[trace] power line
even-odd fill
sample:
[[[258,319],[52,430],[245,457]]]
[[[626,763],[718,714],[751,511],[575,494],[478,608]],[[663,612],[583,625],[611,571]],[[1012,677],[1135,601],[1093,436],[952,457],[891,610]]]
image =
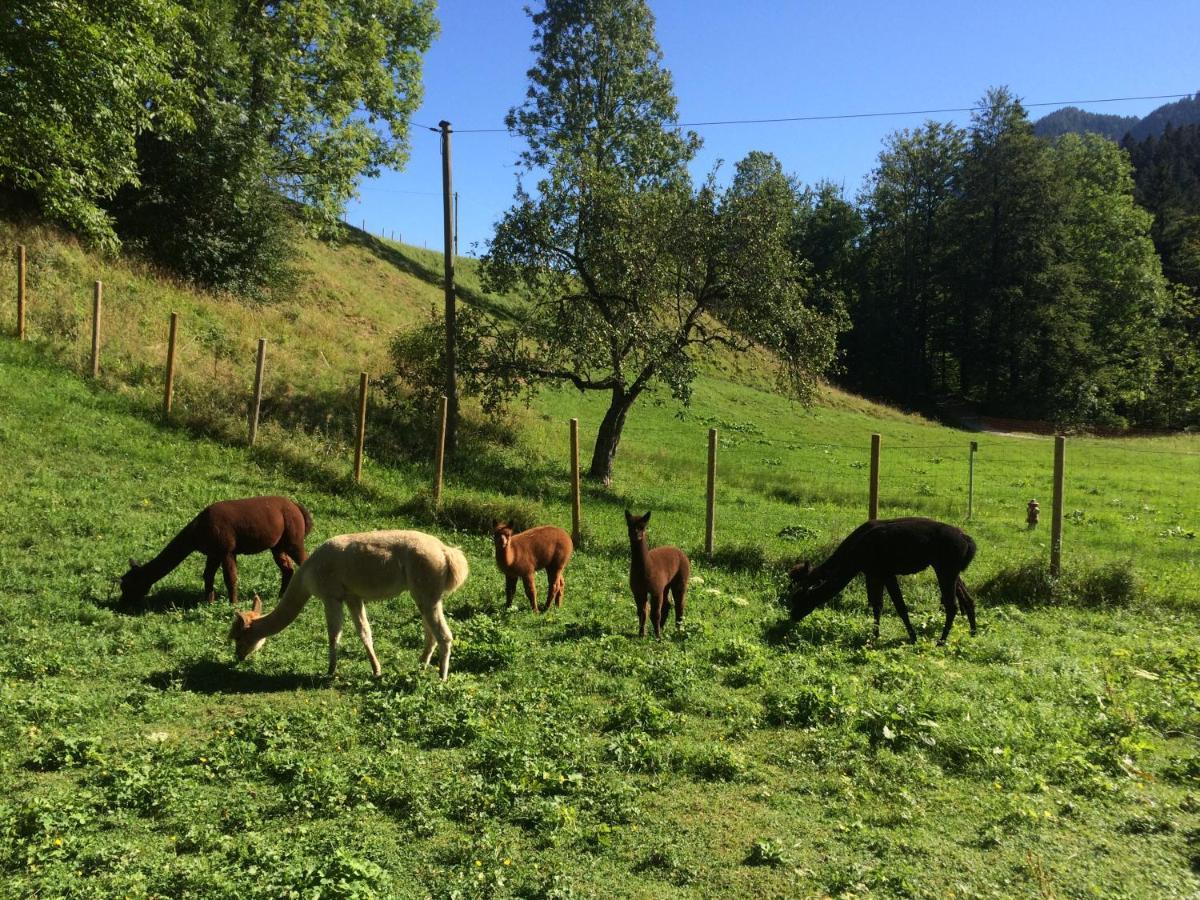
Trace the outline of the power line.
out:
[[[810,115],[749,119],[713,120],[678,123],[670,127],[687,128],[735,125],[770,124],[874,118],[973,112],[984,110],[985,106],[975,105],[966,107],[939,108],[875,112]],[[1026,108],[1110,103],[1134,101],[1179,99],[1193,96],[1190,92],[1169,94],[1133,96],[1078,100],[1049,101],[1021,103]],[[454,130],[457,134],[507,132],[508,128],[467,128]],[[435,132],[440,129],[419,126]]]

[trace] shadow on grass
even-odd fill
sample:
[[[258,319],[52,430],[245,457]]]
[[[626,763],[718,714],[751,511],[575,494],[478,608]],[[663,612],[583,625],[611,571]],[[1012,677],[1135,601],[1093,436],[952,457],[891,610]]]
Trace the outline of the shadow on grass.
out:
[[[97,601],[97,605],[107,609],[116,614],[135,617],[181,610],[191,610],[207,605],[202,586],[198,585],[195,589],[176,587],[153,590],[141,600],[129,602],[122,601],[116,592],[110,600]],[[222,604],[232,610],[226,598],[219,594],[213,605]]]
[[[430,266],[399,248],[383,241],[358,228],[344,226],[343,231],[345,243],[364,248],[386,263],[413,277],[439,288],[444,285],[444,272],[441,266]],[[455,293],[457,298],[503,321],[513,322],[520,321],[512,308],[496,298],[456,282]]]
[[[296,674],[269,674],[239,667],[231,661],[202,660],[186,664],[182,667],[151,674],[144,679],[143,683],[158,690],[179,689],[193,693],[211,695],[259,694],[285,692],[323,687],[328,682],[323,676]]]

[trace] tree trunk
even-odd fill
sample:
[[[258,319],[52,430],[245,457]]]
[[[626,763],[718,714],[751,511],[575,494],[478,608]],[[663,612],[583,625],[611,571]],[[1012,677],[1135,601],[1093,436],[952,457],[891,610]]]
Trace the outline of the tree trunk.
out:
[[[588,474],[589,478],[607,483],[611,478],[613,461],[616,455],[627,413],[636,398],[637,393],[627,393],[622,389],[614,387],[610,404],[600,425]]]

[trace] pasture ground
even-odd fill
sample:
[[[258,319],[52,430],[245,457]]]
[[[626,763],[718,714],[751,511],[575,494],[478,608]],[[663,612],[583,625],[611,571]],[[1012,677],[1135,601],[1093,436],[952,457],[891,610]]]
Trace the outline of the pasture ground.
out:
[[[776,603],[782,562],[824,550],[864,517],[866,433],[885,431],[884,515],[920,511],[962,521],[966,436],[906,417],[870,418],[849,403],[802,414],[771,395],[708,377],[682,420],[668,404],[634,410],[612,490],[585,494],[586,547],[571,561],[564,607],[543,616],[501,610],[503,590],[482,525],[495,513],[568,524],[563,456],[566,416],[581,417],[586,447],[599,414],[571,393],[547,393],[523,419],[516,443],[475,447],[450,475],[448,499],[434,522],[424,501],[426,463],[369,464],[364,488],[348,483],[344,444],[317,433],[266,429],[254,452],[157,424],[150,400],[96,389],[66,372],[42,349],[0,341],[0,571],[0,892],[8,896],[584,896],[1195,896],[1200,889],[1200,642],[1197,638],[1195,439],[1120,443],[1074,441],[1069,452],[1067,575],[1055,585],[1043,578],[1046,530],[1020,527],[1029,494],[1049,505],[1049,442],[983,438],[972,532],[981,550],[966,578],[980,600],[980,634],[956,627],[946,648],[932,644],[941,618],[929,574],[904,581],[921,641],[909,647],[893,614],[873,643],[861,585],[796,626]],[[198,509],[218,498],[272,492],[302,499],[317,520],[309,547],[334,534],[383,527],[420,527],[466,549],[473,576],[447,605],[457,641],[449,683],[413,671],[422,631],[409,598],[370,607],[384,678],[373,683],[356,637],[347,634],[337,680],[324,681],[325,633],[317,603],[245,665],[234,665],[227,603],[199,604],[201,560],[193,558],[157,587],[142,610],[119,609],[114,584],[128,557],[154,554]],[[697,561],[686,629],[660,642],[636,640],[620,509],[652,507],[651,542],[683,545]],[[702,562],[704,432],[714,423],[723,433],[716,565]],[[278,575],[266,555],[241,560],[242,591],[273,604]]]

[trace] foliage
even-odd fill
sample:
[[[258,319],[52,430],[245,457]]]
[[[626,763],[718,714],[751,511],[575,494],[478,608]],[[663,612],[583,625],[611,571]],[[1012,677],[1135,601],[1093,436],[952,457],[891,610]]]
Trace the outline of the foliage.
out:
[[[0,186],[32,195],[39,209],[50,219],[75,229],[109,250],[118,245],[106,204],[119,188],[140,183],[135,140],[149,129],[169,129],[181,135],[190,128],[189,111],[195,95],[195,85],[172,77],[178,67],[192,65],[192,50],[181,27],[182,11],[173,0],[84,0],[68,3],[46,3],[35,0],[14,0],[0,14],[0,164]]]
[[[421,101],[421,54],[428,48],[436,29],[430,0],[372,0],[366,5],[338,0],[309,0],[296,4],[245,5],[227,0],[186,0],[188,33],[205,64],[183,73],[195,89],[194,129],[186,138],[161,129],[138,142],[142,188],[125,193],[117,207],[123,234],[135,239],[157,260],[201,283],[250,294],[288,287],[287,270],[296,218],[312,231],[331,232],[360,177],[376,175],[383,167],[400,168],[407,161],[409,118]]]
[[[863,198],[868,231],[864,243],[867,263],[848,347],[852,383],[914,405],[927,406],[950,394],[998,413],[1050,419],[1061,425],[1093,424],[1119,427],[1148,416],[1157,365],[1165,287],[1150,239],[1150,218],[1135,204],[1130,162],[1114,143],[1094,135],[1067,135],[1050,144],[1035,137],[1023,107],[1005,88],[989,91],[967,132],[930,122],[918,132],[903,132],[891,138]]]
[[[436,30],[432,0],[306,0],[300,3],[245,4],[229,0],[139,0],[131,5],[91,0],[83,3],[20,3],[5,12],[0,65],[9,75],[0,88],[0,178],[10,187],[32,194],[47,215],[114,249],[119,235],[132,239],[154,258],[194,281],[246,293],[259,293],[285,273],[294,217],[316,231],[333,229],[359,178],[406,163],[409,119],[421,98],[421,58]]]

